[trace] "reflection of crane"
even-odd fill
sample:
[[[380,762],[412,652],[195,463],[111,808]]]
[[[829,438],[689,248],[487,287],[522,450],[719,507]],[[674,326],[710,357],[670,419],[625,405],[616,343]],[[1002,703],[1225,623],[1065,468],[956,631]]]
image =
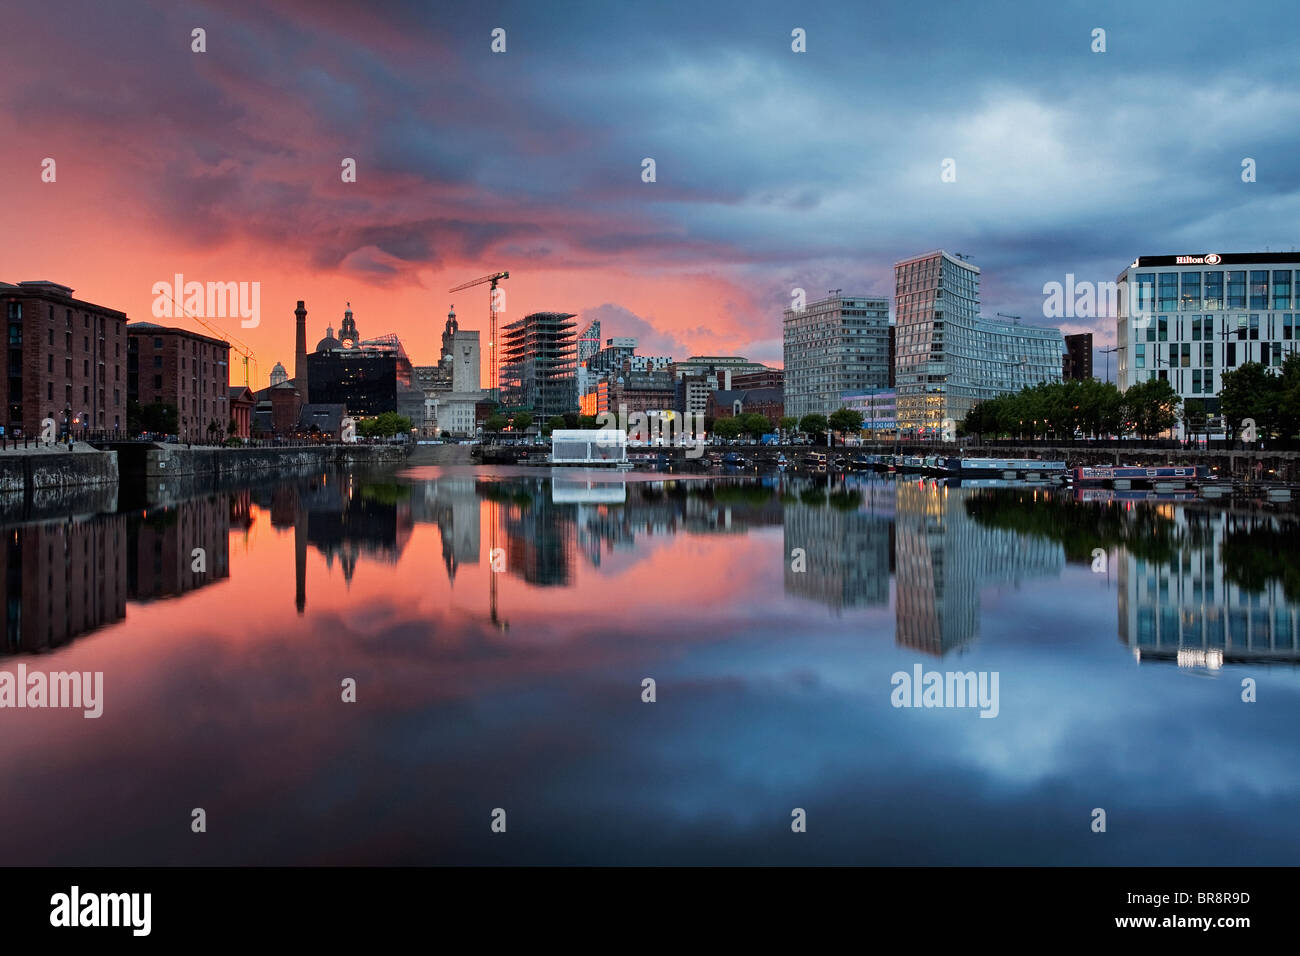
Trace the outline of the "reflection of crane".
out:
[[[1019,325],[1022,317],[1018,315],[1013,315],[999,312],[995,314],[1000,317],[1007,318],[1014,320],[1014,324]]]
[[[490,566],[495,558],[497,535],[498,505],[496,501],[489,501],[489,531],[490,545],[489,556],[490,578],[490,619],[493,625],[503,632],[508,629],[510,623],[498,619],[497,578],[498,572]]]
[[[168,295],[175,308],[201,325],[215,336],[223,341],[241,356],[244,370],[245,387],[249,386],[249,362],[251,359],[256,370],[257,364],[254,354],[248,346],[240,340],[200,317],[192,314]]]
[[[490,283],[490,325],[488,346],[489,350],[489,376],[488,389],[493,390],[498,389],[498,368],[496,344],[497,332],[497,296],[496,292],[499,281],[509,278],[509,271],[502,271],[475,279],[452,288],[450,292],[456,292],[486,283]]]

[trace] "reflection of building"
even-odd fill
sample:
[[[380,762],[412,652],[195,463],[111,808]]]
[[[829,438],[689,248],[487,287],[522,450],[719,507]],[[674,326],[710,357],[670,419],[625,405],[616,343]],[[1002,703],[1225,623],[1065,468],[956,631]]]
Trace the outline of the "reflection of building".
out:
[[[785,582],[785,592],[817,601],[835,609],[887,605],[889,597],[889,584],[893,561],[894,527],[888,516],[877,513],[870,500],[861,508],[853,496],[840,504],[831,491],[814,489],[804,494],[800,503],[787,503],[783,509]],[[803,549],[804,570],[796,571],[792,555],[795,549]],[[868,495],[880,492],[878,487],[865,489]]]
[[[573,580],[576,545],[575,511],[573,507],[553,503],[548,482],[540,478],[523,483],[526,490],[521,492],[513,481],[508,485],[493,483],[480,486],[480,494],[501,496],[508,487],[512,496],[501,504],[501,512],[506,538],[507,570],[531,584],[546,586],[569,586]]]
[[[137,602],[184,594],[229,576],[229,557],[230,501],[228,496],[213,496],[180,502],[172,507],[152,509],[141,515],[131,515],[127,549],[127,560],[129,596]],[[202,549],[201,556],[194,553],[196,549]],[[205,570],[195,570],[196,565]]]
[[[1203,664],[1200,652],[1207,652],[1211,662],[1300,661],[1296,606],[1286,597],[1280,577],[1284,562],[1275,560],[1267,543],[1251,538],[1252,532],[1280,538],[1295,534],[1294,526],[1284,526],[1268,515],[1245,517],[1228,513],[1210,513],[1172,507],[1172,516],[1179,527],[1196,533],[1176,536],[1182,543],[1170,561],[1155,560],[1120,551],[1118,567],[1118,639],[1139,654],[1141,659],[1182,661],[1189,653],[1194,662]],[[1278,577],[1263,577],[1254,591],[1232,581],[1224,556],[1233,554],[1232,539],[1237,535],[1245,536],[1248,552],[1271,555],[1265,561],[1278,569]]]
[[[83,521],[69,521],[7,529],[0,553],[0,580],[4,581],[6,601],[6,631],[0,654],[33,653],[59,648],[81,634],[124,619],[127,594],[127,524],[123,515],[106,515]]]
[[[1057,542],[982,525],[969,516],[962,499],[974,490],[901,481],[895,484],[897,494],[895,556],[897,628],[897,643],[936,655],[943,655],[979,636],[980,591],[989,584],[1019,586],[1024,579],[1059,575],[1064,567],[1064,550]]]

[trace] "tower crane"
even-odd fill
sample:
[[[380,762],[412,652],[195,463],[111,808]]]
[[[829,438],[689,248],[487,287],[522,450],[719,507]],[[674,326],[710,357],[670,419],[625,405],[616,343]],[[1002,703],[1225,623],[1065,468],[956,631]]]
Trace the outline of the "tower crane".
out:
[[[172,302],[175,309],[197,322],[215,336],[225,342],[242,357],[242,361],[244,372],[245,386],[250,388],[249,369],[249,362],[252,361],[256,370],[257,364],[253,351],[244,343],[232,335],[202,318],[191,313],[178,303],[167,293],[168,297]]]
[[[453,293],[486,283],[490,283],[490,325],[488,346],[489,350],[489,389],[494,390],[498,389],[498,366],[496,340],[497,336],[497,301],[496,290],[499,282],[509,278],[509,271],[501,271],[463,283],[449,290]]]

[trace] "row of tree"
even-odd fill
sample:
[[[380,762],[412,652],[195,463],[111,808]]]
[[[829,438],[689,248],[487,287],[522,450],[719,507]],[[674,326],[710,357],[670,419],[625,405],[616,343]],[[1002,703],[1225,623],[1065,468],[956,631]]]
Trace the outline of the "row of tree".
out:
[[[1286,358],[1277,374],[1261,363],[1248,363],[1233,371],[1224,373],[1219,397],[1220,407],[1230,435],[1248,439],[1280,438],[1287,441],[1300,434],[1300,356],[1292,354]],[[1249,433],[1249,421],[1254,423],[1254,436]]]
[[[1167,380],[1157,378],[1134,385],[1122,393],[1115,385],[1092,379],[1039,384],[977,403],[960,423],[959,433],[990,438],[1002,437],[1071,439],[1080,434],[1085,437],[1136,434],[1144,438],[1154,437],[1178,424],[1181,399]]]

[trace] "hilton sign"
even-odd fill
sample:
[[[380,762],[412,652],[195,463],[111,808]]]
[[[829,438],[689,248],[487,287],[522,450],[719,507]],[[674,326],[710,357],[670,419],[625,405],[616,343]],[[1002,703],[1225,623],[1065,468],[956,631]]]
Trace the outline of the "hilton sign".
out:
[[[1214,265],[1220,264],[1222,260],[1220,254],[1210,254],[1202,256],[1175,256],[1175,265],[1193,265],[1197,264]]]

